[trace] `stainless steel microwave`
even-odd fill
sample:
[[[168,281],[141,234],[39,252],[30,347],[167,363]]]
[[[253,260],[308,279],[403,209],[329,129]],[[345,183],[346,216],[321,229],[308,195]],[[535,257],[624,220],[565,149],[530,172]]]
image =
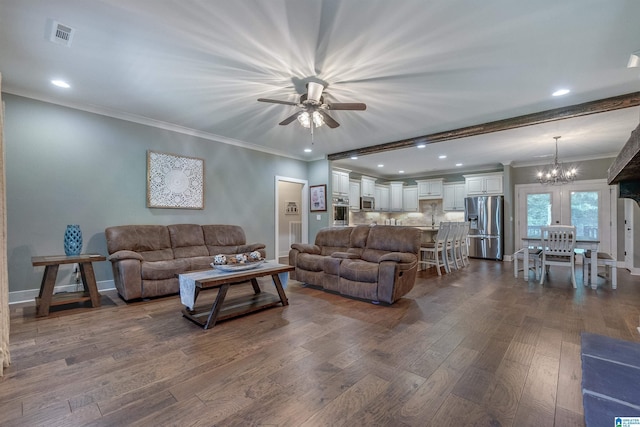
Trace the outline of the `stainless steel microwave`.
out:
[[[364,196],[360,198],[360,210],[363,211],[373,211],[375,208],[375,198],[371,197]]]

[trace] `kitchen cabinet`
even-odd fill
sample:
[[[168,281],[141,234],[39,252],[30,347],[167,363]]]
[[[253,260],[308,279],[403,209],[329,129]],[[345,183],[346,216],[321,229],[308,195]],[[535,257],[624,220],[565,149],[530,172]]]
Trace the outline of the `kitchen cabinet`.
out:
[[[418,211],[418,186],[408,186],[403,188],[403,211],[407,212],[411,212]]]
[[[360,210],[360,181],[349,181],[349,194],[350,210]]]
[[[375,184],[375,210],[384,212],[389,211],[390,207],[390,190],[389,186],[380,184]]]
[[[361,176],[361,195],[365,197],[375,197],[375,179],[370,177],[365,176]]]
[[[502,171],[497,173],[468,175],[464,175],[466,187],[467,196],[478,195],[499,195],[503,194],[503,175]]]
[[[389,201],[389,211],[403,211],[403,190],[404,182],[390,182],[389,185],[390,192]]]
[[[347,172],[332,170],[332,194],[336,195],[345,196],[349,195],[350,190],[349,185],[349,173]]]
[[[456,183],[449,183],[443,184],[443,211],[464,211],[464,199],[466,196],[466,187],[465,182],[460,182]]]
[[[417,194],[419,200],[438,199],[443,198],[443,179],[433,179],[431,180],[417,180]]]

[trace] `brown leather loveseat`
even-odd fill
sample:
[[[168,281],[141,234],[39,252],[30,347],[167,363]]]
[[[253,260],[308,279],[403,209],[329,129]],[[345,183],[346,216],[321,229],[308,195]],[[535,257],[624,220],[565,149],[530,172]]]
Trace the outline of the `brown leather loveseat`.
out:
[[[325,228],[319,231],[314,244],[293,244],[289,253],[289,263],[295,267],[295,271],[290,273],[290,278],[327,290],[362,299],[392,304],[412,289],[415,283],[420,247],[421,233],[419,229],[411,227],[381,226],[357,226],[353,227]]]
[[[234,254],[258,251],[265,257],[265,245],[261,243],[247,244],[245,234],[242,228],[236,225],[214,225],[177,224],[168,226],[158,225],[128,225],[109,227],[105,229],[109,260],[112,264],[115,286],[119,294],[125,301],[179,293],[179,282],[175,274],[210,268],[214,256],[220,254]]]

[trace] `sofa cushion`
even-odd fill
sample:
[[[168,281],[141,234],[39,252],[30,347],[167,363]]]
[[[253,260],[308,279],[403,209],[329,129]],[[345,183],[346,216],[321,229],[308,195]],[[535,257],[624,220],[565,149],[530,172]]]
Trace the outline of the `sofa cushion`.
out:
[[[204,239],[204,234],[201,226],[197,224],[176,224],[167,226],[169,232],[174,255],[175,258],[189,258],[209,255]]]
[[[246,244],[246,237],[242,227],[235,225],[221,225],[203,225],[202,228],[204,235],[204,241],[207,246],[234,246]]]
[[[166,226],[156,225],[126,225],[122,226],[109,227],[105,230],[108,252],[111,254],[121,250],[127,250],[137,252],[147,261],[157,261],[174,259],[173,252],[171,248],[171,244],[169,232]]]
[[[323,264],[326,257],[321,255],[311,254],[305,253],[301,253],[297,255],[296,267],[305,270],[315,272],[323,271]]]
[[[366,248],[363,250],[362,259],[371,262],[380,262],[380,258],[388,252],[406,252],[415,254],[419,254],[421,234],[420,230],[410,227],[376,226],[371,228],[367,240]]]
[[[340,265],[339,270],[340,277],[352,281],[359,282],[376,283],[378,280],[379,274],[379,264],[374,262],[369,262],[358,259],[343,259]]]
[[[174,260],[170,260],[150,262],[143,262],[141,266],[141,276],[143,280],[158,280],[175,278],[177,274],[183,273],[189,270],[189,259],[176,259]]]
[[[321,248],[321,255],[329,256],[334,252],[344,252],[349,248],[351,235],[353,228],[347,227],[327,227],[320,230],[316,236],[315,245]]]

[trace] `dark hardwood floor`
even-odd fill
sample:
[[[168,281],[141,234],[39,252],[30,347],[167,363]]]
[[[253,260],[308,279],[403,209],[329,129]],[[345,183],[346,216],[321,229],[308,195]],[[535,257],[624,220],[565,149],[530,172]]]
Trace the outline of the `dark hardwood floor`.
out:
[[[640,342],[637,329],[640,319],[640,280],[619,268],[617,291],[601,279],[597,291],[582,286],[582,274],[578,271],[578,289],[572,290],[568,270],[553,267],[544,288],[533,280],[513,279],[512,263],[472,260],[470,267],[438,278],[434,269],[420,272],[413,292],[391,307],[379,306],[304,287],[300,282],[290,281],[287,290],[290,304],[220,323],[206,332],[181,316],[178,296],[126,304],[112,291],[103,293],[101,308],[54,308],[49,318],[36,318],[33,303],[11,306],[11,365],[0,380],[0,426],[90,426],[94,425],[187,426],[489,426],[584,426],[581,390],[580,332],[585,331]],[[213,301],[214,291],[201,293],[200,303]]]

